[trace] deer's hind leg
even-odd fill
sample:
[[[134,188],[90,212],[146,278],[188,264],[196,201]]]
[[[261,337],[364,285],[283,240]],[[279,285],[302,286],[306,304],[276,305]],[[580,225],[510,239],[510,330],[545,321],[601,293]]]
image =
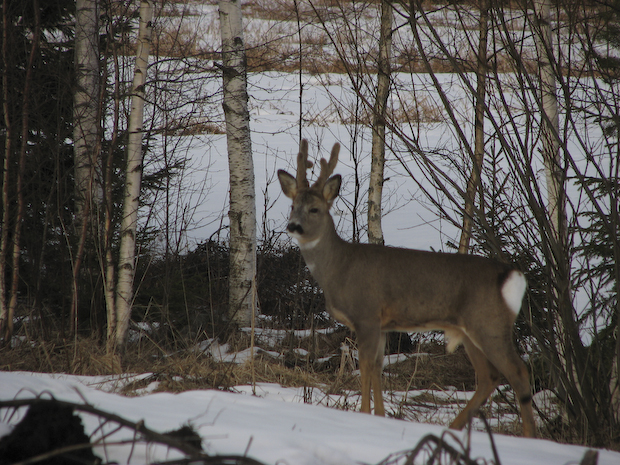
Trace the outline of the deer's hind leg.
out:
[[[489,360],[486,356],[472,341],[469,337],[463,334],[462,341],[468,356],[476,372],[476,390],[474,395],[469,401],[466,406],[455,419],[451,424],[449,428],[458,429],[462,429],[477,412],[481,405],[483,405],[499,383],[500,379],[500,372]]]
[[[483,341],[483,349],[488,355],[490,361],[506,378],[514,390],[516,398],[519,403],[523,429],[523,435],[527,437],[536,437],[536,429],[534,415],[532,405],[532,397],[531,386],[529,380],[529,375],[527,367],[517,353],[510,339],[505,343],[494,348],[488,341]]]

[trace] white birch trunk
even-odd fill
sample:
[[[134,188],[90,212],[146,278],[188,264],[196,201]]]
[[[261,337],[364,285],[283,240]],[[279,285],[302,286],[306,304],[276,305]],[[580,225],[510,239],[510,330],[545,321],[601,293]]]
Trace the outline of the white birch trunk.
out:
[[[250,135],[247,86],[247,70],[240,0],[221,0],[219,5],[221,40],[222,40],[223,102],[226,124],[229,165],[230,187],[230,208],[229,213],[230,233],[229,310],[229,319],[241,326],[248,326],[254,314],[254,302],[256,263],[256,216],[254,174]]]
[[[101,199],[101,184],[98,176],[99,131],[99,33],[97,0],[76,0],[75,46],[74,51],[74,62],[76,77],[76,86],[73,96],[74,179],[75,179],[74,195],[75,209],[74,232],[77,238],[77,243],[73,254],[72,293],[70,315],[70,326],[72,334],[77,330],[78,320],[78,305],[79,277],[92,216],[93,203],[99,204]]]
[[[98,9],[97,0],[76,0],[75,49],[76,90],[74,94],[73,117],[74,158],[75,168],[75,206],[76,224],[79,229],[85,219],[87,205],[92,199],[93,189],[98,189],[95,180],[95,174],[97,170],[97,154],[99,127],[98,115],[99,77],[99,40]],[[95,197],[101,196],[95,193]]]
[[[368,243],[383,244],[384,240],[381,223],[382,215],[382,194],[384,178],[385,150],[385,117],[390,85],[390,57],[392,45],[392,23],[393,9],[389,0],[381,0],[381,19],[377,79],[377,91],[373,115],[371,161],[371,166],[368,197]]]
[[[107,333],[106,352],[113,355],[115,348],[115,338],[117,323],[117,319],[115,299],[115,295],[116,283],[115,279],[116,271],[112,248],[113,226],[112,222],[114,205],[113,204],[113,187],[112,183],[113,173],[113,149],[116,145],[119,124],[120,108],[120,101],[119,94],[120,80],[118,75],[115,76],[114,93],[114,114],[113,118],[112,135],[109,146],[105,163],[104,176],[104,187],[105,185],[103,208],[104,215],[103,234],[104,290],[106,304],[107,324]]]
[[[556,77],[552,65],[554,61],[551,25],[550,0],[536,0],[534,6],[539,28],[534,35],[536,43],[540,77],[540,95],[542,107],[541,124],[541,146],[546,179],[548,202],[547,208],[550,225],[550,244],[553,249],[551,269],[553,270],[553,297],[557,306],[553,313],[556,344],[559,361],[572,386],[562,386],[569,392],[575,390],[581,395],[582,391],[576,364],[581,354],[574,353],[581,345],[573,317],[569,281],[568,258],[565,252],[567,248],[567,230],[565,182],[559,143],[559,120]]]
[[[472,165],[472,171],[467,186],[463,222],[463,227],[459,243],[459,253],[467,254],[469,251],[473,225],[474,213],[484,156],[485,141],[484,126],[484,116],[486,92],[486,79],[488,63],[487,56],[488,32],[488,12],[489,4],[488,0],[480,0],[479,36],[477,70],[477,84],[474,123],[474,159]]]
[[[138,211],[143,165],[142,141],[143,137],[143,121],[145,86],[152,31],[153,4],[151,0],[140,0],[140,19],[135,68],[132,87],[131,108],[128,126],[129,137],[127,151],[126,179],[123,200],[123,213],[120,234],[120,246],[116,295],[116,310],[117,314],[115,340],[115,350],[122,353],[127,335],[133,299],[133,285],[135,273],[136,237]]]
[[[542,129],[542,150],[544,161],[548,195],[548,211],[552,226],[555,239],[561,243],[565,230],[564,200],[564,189],[562,163],[559,150],[559,121],[557,97],[556,80],[552,65],[553,49],[551,29],[550,0],[536,0],[535,6],[540,32],[535,37],[538,50],[538,58],[541,87],[540,91],[543,113],[541,125]]]

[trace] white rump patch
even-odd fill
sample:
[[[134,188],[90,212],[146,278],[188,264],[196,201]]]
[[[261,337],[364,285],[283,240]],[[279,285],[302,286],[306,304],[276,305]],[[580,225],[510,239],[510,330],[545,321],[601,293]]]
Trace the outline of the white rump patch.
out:
[[[517,270],[512,270],[501,288],[501,293],[506,303],[515,316],[520,312],[521,306],[526,287],[526,280],[524,274]]]

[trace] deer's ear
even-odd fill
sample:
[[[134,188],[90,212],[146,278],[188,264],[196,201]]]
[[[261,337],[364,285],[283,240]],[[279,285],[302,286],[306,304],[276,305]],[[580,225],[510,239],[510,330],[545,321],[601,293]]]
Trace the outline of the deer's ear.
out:
[[[278,176],[283,193],[289,198],[294,199],[297,193],[297,183],[295,178],[287,172],[283,170],[278,170]]]
[[[328,179],[323,188],[323,193],[322,191],[323,196],[330,206],[334,200],[338,196],[340,189],[342,180],[341,175],[335,175]]]

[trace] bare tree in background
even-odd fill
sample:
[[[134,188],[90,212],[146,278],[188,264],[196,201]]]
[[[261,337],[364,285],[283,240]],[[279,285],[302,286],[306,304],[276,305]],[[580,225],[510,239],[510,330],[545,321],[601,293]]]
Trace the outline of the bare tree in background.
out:
[[[372,135],[372,152],[368,198],[368,243],[384,244],[384,239],[381,225],[382,211],[382,196],[384,177],[385,153],[385,125],[386,109],[390,86],[390,58],[392,46],[392,25],[393,11],[390,0],[381,0],[381,21],[377,65],[377,90],[373,114]]]
[[[247,326],[251,321],[255,308],[256,242],[256,215],[254,174],[249,123],[247,84],[247,69],[240,0],[221,0],[219,4],[221,38],[222,42],[223,106],[225,116],[229,163],[230,193],[229,219],[230,225],[229,309],[229,318],[240,326]]]
[[[136,55],[136,62],[132,87],[131,110],[128,125],[129,139],[127,149],[127,163],[125,173],[125,185],[123,199],[123,210],[120,234],[120,247],[118,267],[118,279],[116,291],[115,309],[107,309],[116,312],[116,328],[108,328],[109,336],[114,337],[114,348],[116,352],[122,353],[127,337],[134,295],[133,291],[136,263],[136,238],[138,211],[143,167],[143,122],[145,87],[151,40],[153,11],[153,5],[151,0],[140,0],[140,21]]]

